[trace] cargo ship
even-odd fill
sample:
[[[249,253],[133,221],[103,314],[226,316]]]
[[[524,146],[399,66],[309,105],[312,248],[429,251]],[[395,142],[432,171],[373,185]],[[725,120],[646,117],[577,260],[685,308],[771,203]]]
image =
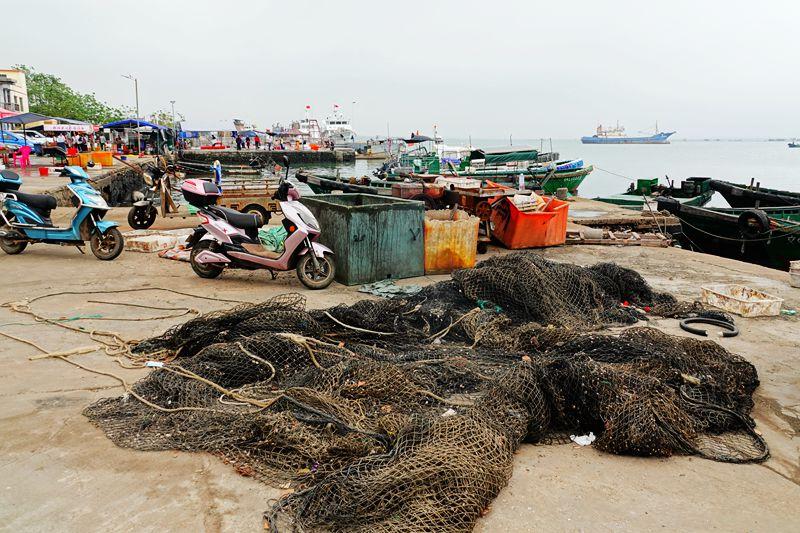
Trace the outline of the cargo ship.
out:
[[[676,132],[660,132],[656,123],[656,134],[648,136],[630,137],[625,134],[625,129],[617,124],[617,126],[609,129],[604,129],[602,125],[598,125],[596,134],[592,136],[585,136],[580,139],[583,144],[669,144],[669,138]]]

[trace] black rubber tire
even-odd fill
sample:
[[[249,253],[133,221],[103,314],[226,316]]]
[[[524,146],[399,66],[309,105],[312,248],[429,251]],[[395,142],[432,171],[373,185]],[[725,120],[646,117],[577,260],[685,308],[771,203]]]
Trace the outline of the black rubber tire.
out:
[[[16,255],[22,253],[26,248],[29,242],[25,241],[19,241],[13,242],[10,240],[3,237],[0,241],[0,247],[6,254],[11,255]]]
[[[251,214],[255,214],[259,216],[262,226],[267,224],[271,218],[271,214],[263,207],[259,205],[255,204],[250,204],[243,208],[240,212]]]
[[[197,262],[195,257],[203,250],[215,251],[217,243],[212,240],[206,239],[198,242],[192,249],[190,256],[190,263],[194,272],[201,278],[209,279],[213,279],[218,277],[223,273],[224,267],[212,264],[208,264],[204,265]]]
[[[317,258],[325,275],[317,280],[313,276],[318,274],[308,271],[313,270],[312,251],[309,251],[299,259],[296,269],[297,276],[301,283],[310,289],[315,290],[323,289],[329,286],[335,278],[335,265],[333,259],[329,254],[325,254],[323,258]]]
[[[19,241],[13,242],[12,240],[4,238],[0,238],[0,247],[7,255],[16,255],[22,253],[26,248],[29,242],[25,241]],[[14,217],[11,213],[5,212],[4,214],[9,221],[13,221]],[[11,230],[10,226],[5,229]]]
[[[102,234],[95,230],[92,235],[90,241],[90,249],[97,259],[105,261],[109,261],[115,259],[122,253],[124,246],[124,239],[121,233],[116,227],[112,227]]]
[[[679,324],[682,330],[701,336],[708,336],[708,332],[699,328],[692,327],[691,324],[705,324],[714,325],[723,329],[724,330],[722,334],[723,337],[736,337],[739,333],[739,329],[733,324],[727,321],[709,318],[699,317],[683,319]]]
[[[756,209],[750,209],[740,213],[738,220],[738,226],[742,234],[746,237],[751,238],[755,238],[769,230],[770,226],[770,222],[768,217],[764,211]]]
[[[139,230],[151,228],[157,217],[158,211],[155,206],[150,205],[148,206],[143,206],[133,207],[129,210],[127,218],[128,223],[132,229]]]

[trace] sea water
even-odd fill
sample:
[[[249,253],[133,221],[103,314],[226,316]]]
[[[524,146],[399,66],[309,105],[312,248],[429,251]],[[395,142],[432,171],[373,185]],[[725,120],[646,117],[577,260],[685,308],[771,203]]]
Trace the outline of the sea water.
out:
[[[800,148],[790,149],[787,142],[767,141],[702,141],[676,140],[666,145],[584,145],[578,140],[560,140],[552,139],[552,149],[560,154],[561,159],[583,159],[586,164],[594,165],[595,169],[585,180],[578,191],[580,195],[587,198],[624,192],[632,181],[639,178],[659,178],[663,184],[667,176],[678,185],[681,180],[694,176],[706,176],[738,183],[749,184],[752,178],[763,187],[796,191],[800,191]],[[359,160],[355,163],[305,168],[325,175],[334,176],[338,172],[341,177],[369,176],[382,162],[373,160]],[[513,139],[513,146],[529,146],[544,152],[550,151],[550,140],[528,139]],[[509,140],[472,139],[472,145],[478,147],[509,146]],[[716,193],[709,206],[727,206],[725,200]],[[469,141],[461,139],[444,139],[448,145],[465,145]]]

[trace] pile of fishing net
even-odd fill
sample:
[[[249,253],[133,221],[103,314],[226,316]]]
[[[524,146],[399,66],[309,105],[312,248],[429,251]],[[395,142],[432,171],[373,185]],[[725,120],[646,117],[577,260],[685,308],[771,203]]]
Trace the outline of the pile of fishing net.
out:
[[[366,300],[322,310],[308,310],[302,296],[291,294],[195,318],[139,345],[137,351],[164,362],[122,397],[103,399],[86,408],[85,414],[118,445],[143,450],[205,451],[221,457],[240,473],[291,489],[264,514],[275,531],[468,531],[511,476],[514,450],[523,442],[539,443],[560,441],[568,434],[596,433],[595,447],[612,453],[645,456],[694,454],[724,462],[764,461],[768,452],[749,415],[758,379],[754,366],[714,342],[671,336],[644,325],[648,315],[686,316],[703,310],[653,290],[636,272],[608,263],[585,267],[548,261],[530,251],[496,256],[406,299]],[[609,332],[608,327],[637,324],[631,327]]]

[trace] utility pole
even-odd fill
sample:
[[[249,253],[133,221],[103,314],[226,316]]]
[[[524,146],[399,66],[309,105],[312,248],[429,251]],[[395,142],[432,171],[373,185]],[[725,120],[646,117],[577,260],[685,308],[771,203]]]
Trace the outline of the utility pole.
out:
[[[122,77],[126,78],[134,82],[135,90],[136,115],[137,129],[137,153],[141,153],[141,134],[139,130],[139,121],[140,117],[139,102],[138,83],[138,79],[129,73],[128,75],[122,75]]]

